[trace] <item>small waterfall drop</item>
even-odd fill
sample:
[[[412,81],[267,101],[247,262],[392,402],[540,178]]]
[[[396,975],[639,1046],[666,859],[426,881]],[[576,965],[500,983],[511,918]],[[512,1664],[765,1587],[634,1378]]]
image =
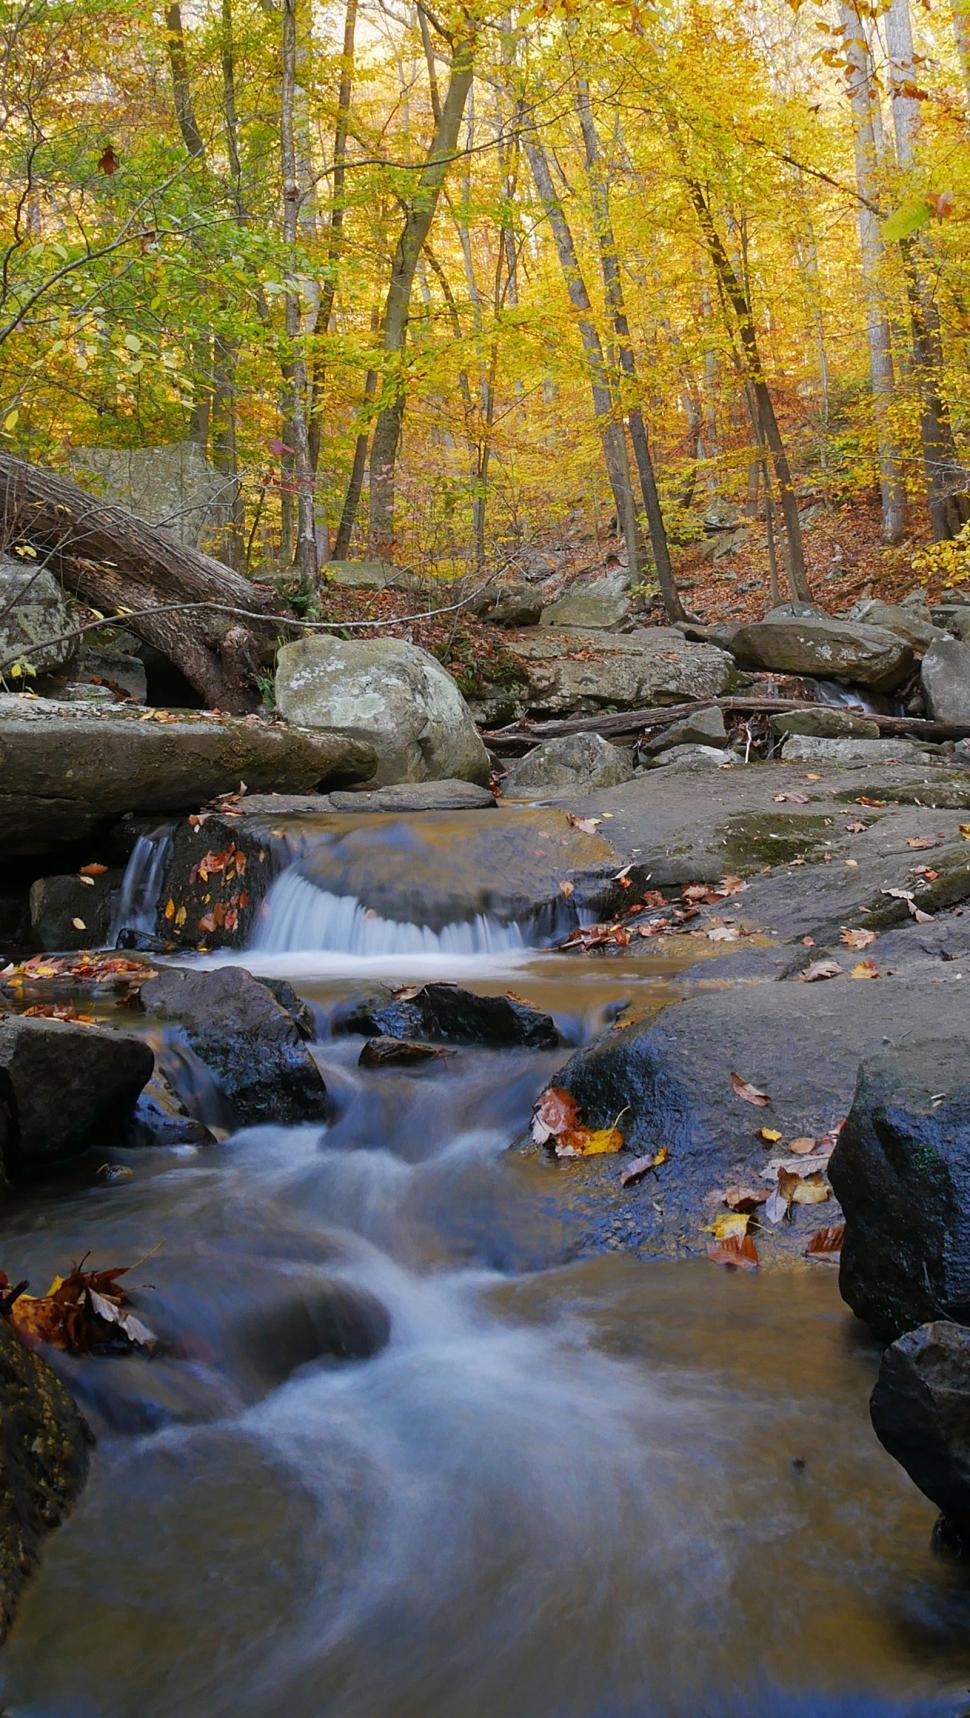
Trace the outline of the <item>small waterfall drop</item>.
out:
[[[275,954],[316,951],[344,953],[359,957],[406,955],[475,955],[519,951],[528,946],[522,930],[516,923],[505,923],[489,913],[479,913],[469,920],[449,922],[436,931],[420,924],[389,919],[366,907],[353,895],[340,895],[318,888],[292,867],[275,880],[266,898],[252,946],[261,953]]]
[[[156,931],[157,907],[166,866],[172,846],[172,834],[166,827],[138,837],[126,868],[111,929],[109,941],[114,947],[125,930],[150,936]]]

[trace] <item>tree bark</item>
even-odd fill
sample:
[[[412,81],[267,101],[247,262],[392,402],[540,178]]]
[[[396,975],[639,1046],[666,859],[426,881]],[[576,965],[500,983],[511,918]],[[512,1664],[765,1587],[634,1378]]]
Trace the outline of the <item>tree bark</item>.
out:
[[[540,740],[584,732],[594,732],[604,736],[625,736],[639,733],[648,728],[667,726],[706,709],[717,708],[728,713],[814,713],[825,707],[813,701],[738,695],[731,695],[696,700],[676,705],[651,707],[616,713],[596,712],[569,718],[533,723],[514,724],[485,734],[489,747],[495,750],[512,750],[537,744]],[[917,717],[888,716],[865,710],[866,719],[875,723],[883,733],[938,741],[970,737],[970,723],[936,721]]]
[[[207,706],[233,711],[255,709],[258,699],[251,679],[258,666],[272,659],[275,637],[268,596],[225,565],[182,545],[165,531],[94,497],[66,478],[0,452],[0,516],[6,541],[28,541],[70,592],[160,651],[182,671]],[[126,619],[125,610],[136,611],[179,601],[210,601],[268,613],[266,626],[203,612]]]

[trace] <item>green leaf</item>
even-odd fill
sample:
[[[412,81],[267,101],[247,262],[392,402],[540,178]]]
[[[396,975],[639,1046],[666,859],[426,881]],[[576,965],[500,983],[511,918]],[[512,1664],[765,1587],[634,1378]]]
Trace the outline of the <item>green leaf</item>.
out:
[[[887,243],[899,242],[917,230],[929,221],[933,212],[933,206],[924,196],[901,206],[882,223],[881,232],[883,240]]]

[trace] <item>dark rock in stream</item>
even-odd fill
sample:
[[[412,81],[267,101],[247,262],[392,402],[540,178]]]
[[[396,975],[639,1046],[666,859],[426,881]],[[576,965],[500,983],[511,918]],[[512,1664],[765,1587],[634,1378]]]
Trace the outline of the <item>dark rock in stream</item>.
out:
[[[142,1040],[110,1030],[53,1019],[9,1015],[0,1019],[0,1145],[5,1173],[13,1179],[80,1152],[95,1143],[107,1145],[130,1116],[140,1093],[153,1072],[153,1052]]]
[[[395,995],[390,991],[356,1003],[337,1017],[333,1031],[406,1040],[413,1039],[498,1048],[519,1047],[541,1049],[556,1048],[562,1041],[553,1018],[510,996],[484,996],[447,983],[428,983],[412,994]]]
[[[839,1268],[842,1297],[882,1338],[890,1339],[917,1325],[940,1317],[970,1324],[970,1038],[953,1024],[951,1037],[937,1037],[948,1017],[941,994],[937,1020],[924,1022],[922,1035],[915,1036],[919,1022],[906,1017],[904,1041],[891,1053],[879,1056],[861,1066],[852,1106],[831,1162],[831,1177],[846,1214],[846,1234]]]
[[[160,969],[157,976],[143,987],[142,998],[146,1010],[164,1023],[180,1029],[194,1055],[214,1074],[238,1127],[270,1122],[285,1125],[323,1119],[327,1110],[326,1085],[306,1043],[305,1023],[278,1000],[271,987],[236,965],[209,971],[172,967]]]
[[[37,1562],[42,1541],[63,1520],[82,1489],[87,1472],[90,1433],[72,1398],[44,1359],[28,1350],[5,1320],[0,1320],[0,1641],[6,1637],[22,1587]]]
[[[39,878],[32,883],[29,894],[31,933],[36,947],[44,951],[64,951],[105,946],[112,924],[114,903],[121,877],[120,871],[109,871],[99,877],[86,878],[77,873]]]
[[[909,1331],[886,1349],[869,1405],[873,1426],[884,1447],[901,1464],[918,1488],[939,1508],[966,1555],[970,1550],[970,1328],[939,1320]]]

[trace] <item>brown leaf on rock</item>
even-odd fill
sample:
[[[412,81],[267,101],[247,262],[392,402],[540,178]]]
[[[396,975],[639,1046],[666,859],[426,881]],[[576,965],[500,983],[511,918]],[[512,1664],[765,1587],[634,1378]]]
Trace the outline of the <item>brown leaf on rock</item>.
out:
[[[580,1126],[570,1128],[556,1136],[554,1147],[557,1157],[581,1157],[618,1153],[623,1149],[624,1139],[618,1127],[614,1125],[606,1128],[594,1129]]]
[[[567,812],[567,822],[573,827],[583,833],[594,835],[602,819],[594,817],[583,817]]]
[[[732,1235],[722,1241],[709,1243],[706,1250],[708,1259],[718,1264],[745,1269],[758,1269],[759,1260],[754,1241],[749,1233],[742,1235]]]
[[[843,970],[839,962],[832,959],[822,959],[814,962],[804,970],[801,976],[804,983],[812,983],[835,978],[841,975]]]
[[[940,845],[939,839],[931,836],[921,836],[911,838],[906,841],[907,848],[919,851],[932,849]]]
[[[367,1041],[361,1050],[358,1060],[359,1065],[365,1067],[378,1067],[423,1062],[439,1057],[443,1053],[435,1046],[415,1041],[395,1039],[390,1037],[376,1037]]]
[[[663,1145],[652,1156],[646,1155],[633,1159],[625,1170],[621,1173],[620,1180],[622,1187],[635,1184],[642,1180],[646,1174],[663,1165],[669,1157],[669,1148]]]
[[[730,1187],[725,1191],[724,1202],[732,1212],[743,1213],[749,1213],[765,1202],[768,1196],[767,1189],[751,1188],[739,1185]]]
[[[816,1151],[818,1142],[813,1137],[801,1136],[790,1141],[788,1150],[797,1155],[804,1155]]]
[[[79,876],[87,878],[95,878],[106,874],[108,867],[102,863],[93,862],[79,868]]]
[[[845,1232],[844,1223],[826,1226],[816,1231],[809,1240],[804,1250],[805,1256],[817,1262],[839,1264]]]
[[[857,929],[849,927],[843,927],[840,932],[840,941],[849,948],[859,950],[870,946],[878,940],[877,933],[866,929]]]
[[[731,1072],[731,1084],[736,1096],[757,1107],[765,1107],[771,1104],[772,1100],[770,1096],[753,1085],[736,1072]]]
[[[854,979],[878,979],[881,975],[880,970],[875,961],[869,959],[857,963],[851,970],[850,976]]]
[[[579,1125],[579,1114],[577,1102],[571,1093],[563,1088],[551,1086],[543,1092],[534,1110],[532,1124],[532,1137],[536,1144],[542,1145],[554,1138]]]

